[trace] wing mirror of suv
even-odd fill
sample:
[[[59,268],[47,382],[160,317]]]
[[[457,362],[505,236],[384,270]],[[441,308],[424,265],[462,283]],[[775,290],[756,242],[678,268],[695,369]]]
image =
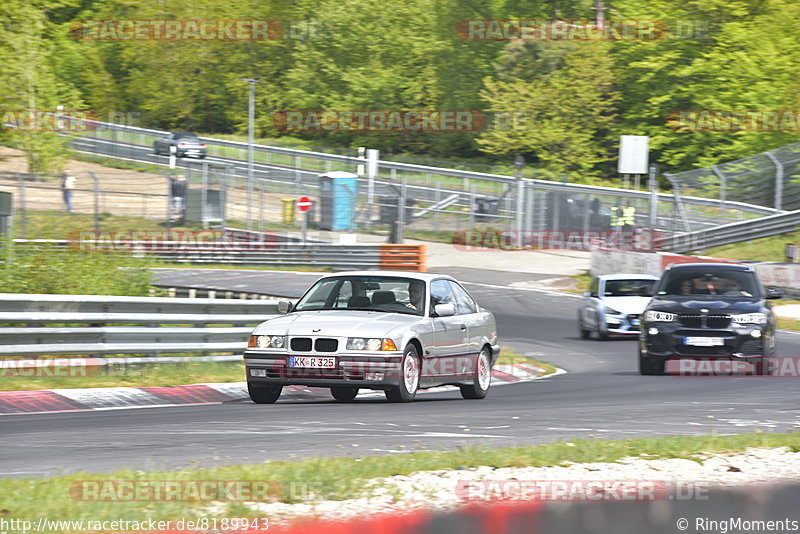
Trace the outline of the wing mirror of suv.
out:
[[[278,303],[277,309],[278,313],[283,314],[289,313],[291,310],[292,306],[292,302],[287,300],[280,300]]]
[[[436,304],[434,308],[434,312],[436,316],[441,317],[447,317],[455,315],[455,308],[453,303],[445,303],[441,304]]]
[[[584,297],[590,297],[597,298],[598,296],[599,295],[595,292],[587,292],[589,291],[583,293]]]
[[[779,299],[783,297],[783,293],[781,289],[777,287],[771,286],[767,288],[767,299]]]

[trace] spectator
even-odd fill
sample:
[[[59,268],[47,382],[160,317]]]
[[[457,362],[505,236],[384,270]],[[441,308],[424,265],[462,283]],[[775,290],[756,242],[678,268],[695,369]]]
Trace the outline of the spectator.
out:
[[[67,212],[72,212],[72,202],[74,191],[76,187],[76,178],[71,173],[70,169],[65,169],[62,180],[61,186],[63,198]]]

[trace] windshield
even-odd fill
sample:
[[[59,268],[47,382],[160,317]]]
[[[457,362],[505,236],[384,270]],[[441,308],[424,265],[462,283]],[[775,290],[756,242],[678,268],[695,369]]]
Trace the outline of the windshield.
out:
[[[629,296],[635,296],[650,297],[652,294],[652,290],[656,280],[642,279],[624,279],[620,280],[607,280],[605,284],[604,296],[608,297]]]
[[[753,272],[728,270],[722,271],[698,270],[682,270],[669,273],[660,286],[657,295],[686,296],[711,296],[752,297],[760,294],[756,278]]]
[[[326,278],[317,282],[294,306],[293,311],[333,310],[363,310],[398,313],[423,316],[426,299],[425,282],[407,278],[372,276],[348,276]]]

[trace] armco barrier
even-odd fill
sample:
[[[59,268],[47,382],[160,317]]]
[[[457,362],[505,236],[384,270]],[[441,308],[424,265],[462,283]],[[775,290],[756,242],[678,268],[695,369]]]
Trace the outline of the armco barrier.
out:
[[[736,260],[712,257],[683,255],[659,252],[655,253],[629,251],[613,249],[594,249],[591,254],[591,262],[590,273],[595,276],[604,274],[625,273],[647,274],[659,277],[669,265],[683,263],[745,263]]]
[[[277,301],[269,300],[169,298],[165,297],[133,297],[85,295],[19,294],[0,294],[0,322],[27,325],[23,326],[0,327],[0,357],[49,355],[146,354],[200,352],[219,352],[236,353],[244,350],[251,327],[277,314]],[[75,325],[71,326],[45,327],[41,325],[53,323]],[[234,325],[226,327],[210,327],[206,325]],[[176,324],[193,326],[162,326]]]
[[[114,251],[129,252],[134,255],[149,255],[157,259],[173,263],[209,264],[262,265],[285,267],[301,266],[342,270],[362,269],[367,270],[390,270],[425,271],[425,245],[368,244],[362,245],[340,245],[317,243],[303,245],[298,243],[213,242],[195,246],[188,246],[179,241],[120,241],[112,243],[107,241],[84,240],[77,242],[62,240],[31,240],[17,239],[13,242],[19,246],[50,246],[58,248],[72,247],[79,250]]]

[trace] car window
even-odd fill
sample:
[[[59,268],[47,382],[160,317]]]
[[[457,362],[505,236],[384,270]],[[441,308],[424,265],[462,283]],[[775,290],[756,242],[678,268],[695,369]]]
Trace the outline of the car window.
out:
[[[754,273],[747,271],[700,269],[683,269],[669,272],[658,286],[657,295],[665,295],[684,296],[688,295],[697,296],[706,295],[740,297],[748,298],[761,295]]]
[[[455,304],[455,300],[449,281],[445,280],[436,280],[431,283],[430,289],[431,293],[431,309],[438,304],[444,304],[451,303]]]
[[[462,314],[477,313],[477,306],[475,302],[465,289],[457,283],[450,282],[451,287],[455,297],[456,307],[456,314]]]
[[[606,280],[604,291],[604,296],[651,296],[652,290],[655,280],[637,279],[625,279],[621,280]]]
[[[318,281],[294,306],[293,311],[303,311],[349,309],[376,311],[416,315],[424,315],[425,283],[419,280],[397,277],[377,276],[353,276],[331,277]]]

